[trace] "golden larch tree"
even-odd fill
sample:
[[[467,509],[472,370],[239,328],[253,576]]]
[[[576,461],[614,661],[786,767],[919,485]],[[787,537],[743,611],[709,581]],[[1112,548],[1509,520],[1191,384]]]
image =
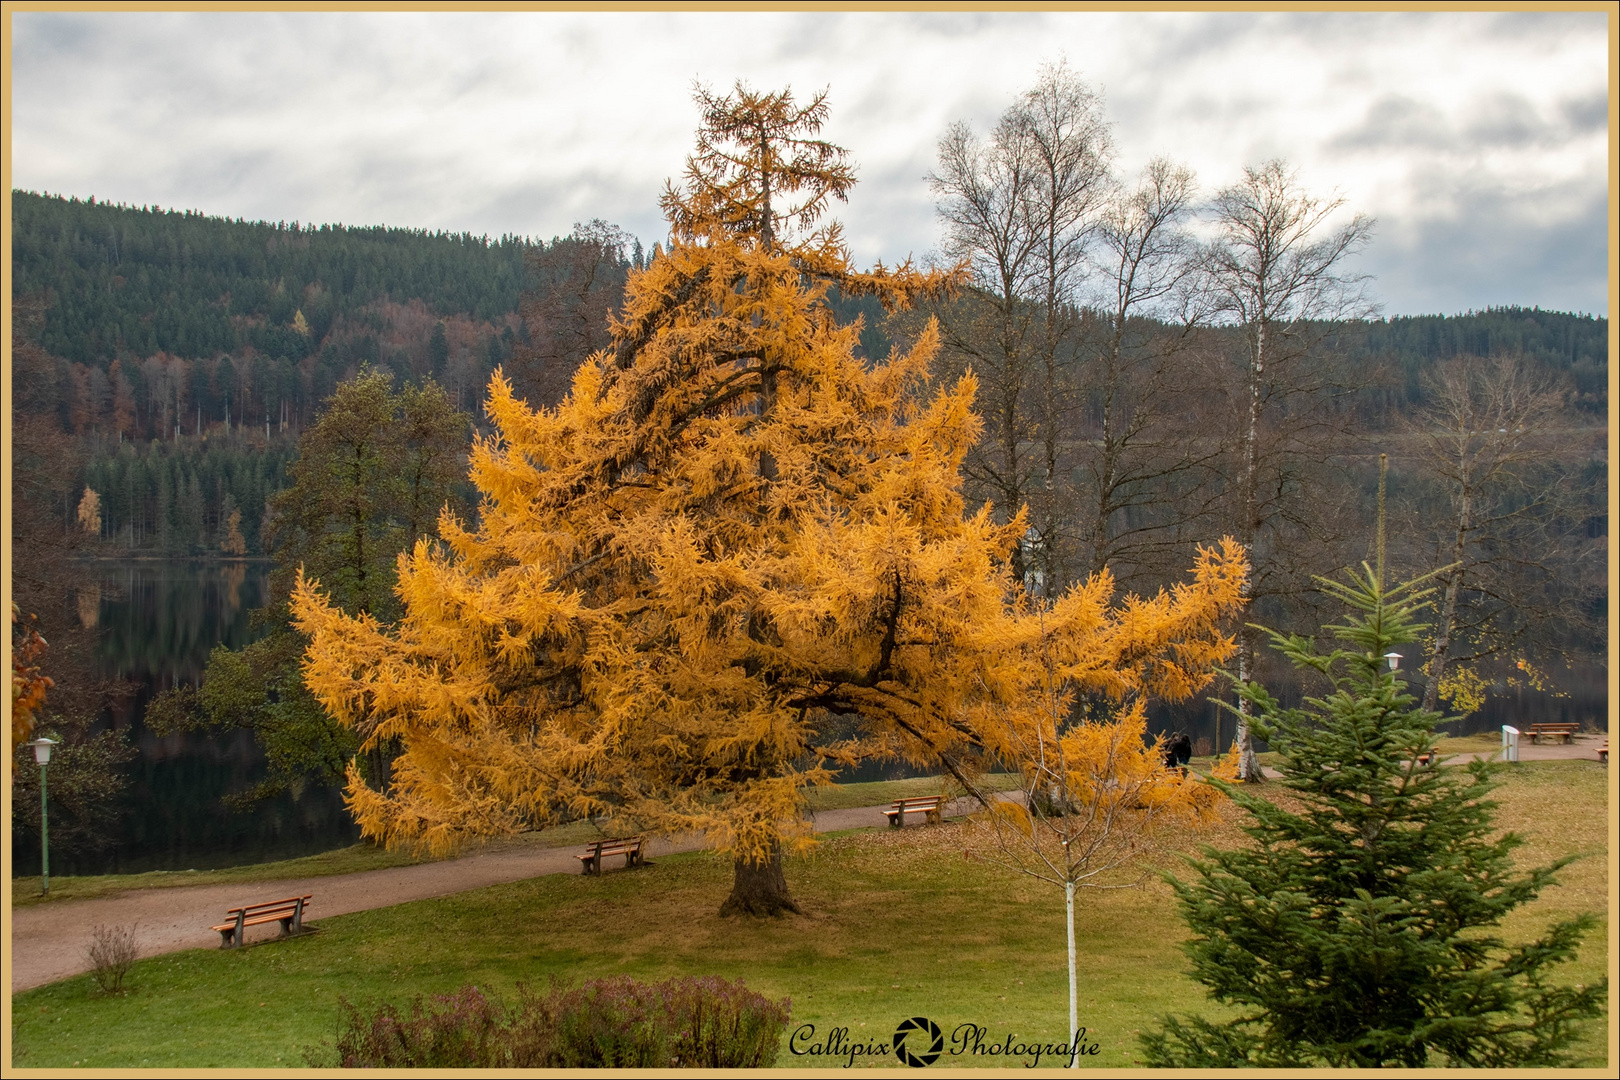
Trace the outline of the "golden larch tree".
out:
[[[838,326],[826,301],[830,287],[897,307],[957,285],[960,272],[854,271],[836,225],[815,228],[826,206],[854,183],[842,149],[815,138],[826,118],[825,93],[800,106],[789,92],[758,94],[739,84],[729,96],[697,93],[705,115],[684,187],[669,187],[663,201],[672,229],[667,251],[629,279],[623,310],[611,323],[613,346],[585,362],[557,408],[531,409],[497,372],[486,404],[495,434],[474,446],[470,474],[483,499],[477,528],[443,515],[440,544],[421,543],[399,562],[400,619],[392,628],[328,605],[313,581],[299,580],[292,609],[309,637],[305,681],[327,708],[371,741],[397,739],[403,748],[382,791],[350,772],[349,803],[368,838],[444,850],[462,840],[590,816],[609,830],[699,834],[735,860],[734,888],[722,911],[792,911],[781,856],[812,842],[802,815],[806,785],[830,782],[836,768],[876,754],[942,765],[965,783],[1006,744],[998,732],[1038,684],[1041,630],[1025,610],[1005,560],[1026,525],[964,512],[958,466],[978,433],[971,375],[936,391],[927,385],[937,334],[870,366],[855,355],[860,325]],[[1213,622],[1173,619],[1134,636],[1076,606],[1067,626],[1077,664],[1177,665],[1175,650],[1215,633]],[[1190,588],[1218,593],[1220,573]]]
[[[102,526],[100,494],[87,486],[78,505],[76,514],[78,523],[85,533],[92,536],[99,536]]]

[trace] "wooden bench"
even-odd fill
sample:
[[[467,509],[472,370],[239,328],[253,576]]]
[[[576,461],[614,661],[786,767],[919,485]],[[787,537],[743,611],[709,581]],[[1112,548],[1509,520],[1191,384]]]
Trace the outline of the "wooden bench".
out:
[[[588,845],[585,854],[576,856],[582,862],[581,873],[600,875],[602,871],[602,861],[605,856],[625,855],[627,869],[645,864],[643,853],[644,837],[636,837],[607,839],[595,841]]]
[[[1580,730],[1580,724],[1571,722],[1554,722],[1550,723],[1536,723],[1531,725],[1529,731],[1533,743],[1538,742],[1540,736],[1560,736],[1565,743],[1572,743],[1574,735]]]
[[[243,945],[243,933],[246,927],[274,922],[281,923],[281,937],[303,934],[302,916],[313,894],[228,909],[226,922],[210,927],[222,936],[221,949],[238,948]]]
[[[1418,755],[1416,759],[1417,764],[1421,767],[1430,765],[1434,754],[1426,752]]]
[[[939,795],[923,797],[896,799],[890,809],[883,811],[889,820],[891,827],[899,828],[903,826],[904,815],[908,812],[921,812],[925,814],[925,823],[938,824],[941,820],[942,799]]]
[[[1606,765],[1609,748],[1607,738],[1595,749],[1600,761]]]

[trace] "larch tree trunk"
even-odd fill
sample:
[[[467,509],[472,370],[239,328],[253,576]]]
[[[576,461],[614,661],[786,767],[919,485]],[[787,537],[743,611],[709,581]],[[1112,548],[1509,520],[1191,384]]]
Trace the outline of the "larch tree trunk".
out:
[[[758,916],[777,916],[787,913],[802,914],[801,910],[788,893],[780,848],[773,848],[769,857],[759,863],[740,856],[734,860],[734,883],[731,893],[720,909],[720,916],[744,914]]]
[[[1067,944],[1069,1004],[1068,1027],[1068,1038],[1073,1039],[1079,1028],[1078,1021],[1077,986],[1077,963],[1074,904],[1075,883],[1071,880],[1065,882],[1066,904]],[[1071,1052],[1069,1068],[1078,1068],[1078,1056]]]

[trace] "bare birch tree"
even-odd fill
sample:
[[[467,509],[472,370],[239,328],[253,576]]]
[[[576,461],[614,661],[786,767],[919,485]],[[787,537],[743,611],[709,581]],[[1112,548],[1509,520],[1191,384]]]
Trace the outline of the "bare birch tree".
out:
[[[1197,246],[1184,226],[1192,211],[1195,178],[1189,169],[1162,158],[1149,162],[1135,187],[1119,191],[1100,220],[1095,243],[1096,291],[1094,326],[1079,383],[1086,407],[1075,448],[1078,543],[1088,573],[1111,569],[1122,582],[1145,576],[1164,580],[1192,543],[1211,535],[1220,440],[1211,440],[1200,422],[1204,384],[1196,359],[1197,330],[1203,320],[1197,291],[1189,287],[1196,271]]]
[[[1267,424],[1289,412],[1296,423],[1303,406],[1322,395],[1331,382],[1322,369],[1318,349],[1331,322],[1365,317],[1373,310],[1364,290],[1365,278],[1350,271],[1345,262],[1370,240],[1373,221],[1361,213],[1336,228],[1331,223],[1346,201],[1341,197],[1318,197],[1301,190],[1295,171],[1279,159],[1247,169],[1239,182],[1218,192],[1212,207],[1217,236],[1204,252],[1203,267],[1213,310],[1241,330],[1244,353],[1243,406],[1235,467],[1235,535],[1251,554],[1250,600],[1265,594],[1273,579],[1296,577],[1295,568],[1269,548],[1273,524],[1285,515],[1280,501],[1297,496],[1297,486],[1269,482],[1268,456],[1283,461],[1296,452],[1287,439],[1268,439]],[[1249,702],[1240,699],[1237,737],[1241,780],[1253,782],[1263,778],[1251,744]],[[1239,635],[1238,676],[1244,682],[1253,679],[1255,632],[1247,628]]]
[[[1072,510],[1077,506],[1061,451],[1074,427],[1072,415],[1078,404],[1075,386],[1079,366],[1075,342],[1088,248],[1117,185],[1110,168],[1114,150],[1100,97],[1062,63],[1044,66],[1036,85],[1024,95],[1020,110],[1035,181],[1027,194],[1025,215],[1037,240],[1033,268],[1042,332],[1038,347],[1040,390],[1037,401],[1041,478],[1032,507],[1041,577],[1047,596],[1063,591],[1068,575],[1062,534],[1072,530]]]
[[[1557,465],[1582,447],[1569,435],[1564,388],[1548,373],[1537,371],[1520,359],[1502,356],[1487,360],[1461,356],[1439,363],[1425,379],[1426,404],[1407,428],[1417,442],[1420,465],[1442,485],[1450,513],[1432,530],[1431,557],[1436,564],[1450,564],[1435,581],[1441,594],[1432,638],[1428,645],[1423,709],[1435,709],[1450,667],[1509,651],[1539,627],[1570,620],[1557,584],[1581,558],[1579,525],[1568,510],[1579,485],[1578,472]]]
[[[566,393],[576,369],[591,354],[611,344],[607,316],[621,302],[629,265],[626,251],[634,238],[618,227],[596,218],[586,224],[575,224],[572,234],[530,251],[527,260],[532,287],[520,300],[520,313],[527,330],[526,339],[518,343],[506,368],[520,394],[536,405],[554,405]]]
[[[1073,380],[1079,289],[1084,276],[1086,247],[1114,185],[1109,166],[1114,152],[1100,97],[1063,64],[1044,66],[1034,87],[1003,114],[986,144],[964,123],[953,124],[939,144],[939,167],[929,178],[948,232],[947,252],[968,262],[976,292],[940,315],[948,348],[980,376],[987,437],[964,465],[968,476],[991,495],[1005,519],[1033,502],[1030,540],[1015,553],[1014,572],[1049,595],[1060,591],[1068,574],[1054,540],[1073,501],[1066,489],[1063,437],[1074,401]]]

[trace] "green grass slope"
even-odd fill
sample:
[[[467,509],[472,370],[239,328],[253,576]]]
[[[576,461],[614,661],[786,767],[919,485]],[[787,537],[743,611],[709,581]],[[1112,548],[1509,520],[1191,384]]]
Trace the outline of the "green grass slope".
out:
[[[866,831],[829,837],[811,856],[789,860],[789,884],[806,915],[766,921],[723,919],[715,914],[731,883],[729,861],[701,854],[660,858],[651,869],[592,877],[557,875],[320,921],[318,935],[231,952],[200,949],[138,961],[123,997],[101,995],[86,975],[13,997],[14,1067],[283,1067],[304,1065],[304,1049],[333,1039],[339,999],[398,1002],[471,984],[506,995],[518,984],[627,974],[650,981],[681,974],[717,974],[793,1004],[792,1028],[813,1023],[819,1041],[831,1027],[848,1027],[850,1043],[886,1045],[900,1020],[922,1014],[950,1031],[967,1022],[988,1029],[985,1045],[1005,1039],[1062,1042],[1067,1010],[1062,891],[973,857],[985,847],[973,825],[951,822],[938,827]],[[1079,904],[1080,1021],[1100,1050],[1086,1065],[1127,1068],[1138,1060],[1136,1036],[1165,1011],[1218,1013],[1186,974],[1178,943],[1186,935],[1167,887],[1157,882],[1142,889],[1084,891]],[[1535,906],[1514,916],[1505,929],[1509,940],[1526,940],[1553,918],[1607,910],[1606,771],[1594,762],[1525,763],[1499,791],[1501,824],[1529,837],[1521,863],[1587,852]],[[1595,981],[1608,968],[1604,920],[1563,975],[1570,983]],[[1241,843],[1230,807],[1221,825],[1199,837],[1177,836],[1178,845]],[[1583,1065],[1603,1063],[1606,1031],[1593,1023],[1579,1047]],[[1022,1066],[1028,1059],[947,1054],[940,1066]],[[842,1067],[843,1057],[792,1056],[784,1046],[778,1065]],[[855,1062],[901,1067],[890,1055]]]

